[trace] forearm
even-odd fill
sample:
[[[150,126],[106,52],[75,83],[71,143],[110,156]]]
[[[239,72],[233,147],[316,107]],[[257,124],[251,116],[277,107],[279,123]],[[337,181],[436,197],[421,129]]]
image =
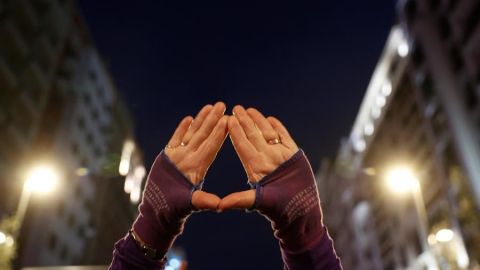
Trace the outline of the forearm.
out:
[[[317,242],[299,252],[290,251],[288,248],[281,244],[280,243],[281,252],[285,270],[302,269],[329,269],[342,269],[340,261],[336,254],[333,246],[333,242],[324,226],[324,232]]]
[[[144,254],[131,235],[130,234],[122,238],[115,244],[115,248],[113,254],[113,258],[109,268],[109,270],[117,270],[146,269],[157,270],[164,269],[166,260],[159,261],[151,259],[144,255]]]
[[[190,183],[179,170],[175,166],[164,153],[161,153],[155,161],[149,174],[147,182],[139,209],[139,213],[132,227],[132,231],[125,237],[115,244],[114,256],[111,264],[110,269],[163,269],[166,254],[176,238],[182,232],[185,221],[192,211],[191,200],[191,194],[197,187]]]
[[[290,270],[297,269],[341,269],[340,261],[335,253],[333,244],[322,221],[322,215],[316,183],[309,162],[302,150],[298,152],[273,172],[256,184],[257,194],[256,208],[271,221],[275,236],[279,241],[285,268]]]

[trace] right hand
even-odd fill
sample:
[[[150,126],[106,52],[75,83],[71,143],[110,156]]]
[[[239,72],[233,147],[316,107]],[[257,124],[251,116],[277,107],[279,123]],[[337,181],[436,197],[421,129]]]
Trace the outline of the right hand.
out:
[[[208,169],[215,158],[227,135],[227,122],[228,116],[224,115],[226,105],[222,102],[217,102],[214,106],[208,105],[203,107],[194,119],[190,116],[185,117],[180,123],[165,149],[165,153],[175,165],[194,185],[198,185],[204,178]],[[221,199],[216,195],[199,190],[196,190],[192,195],[192,205],[198,210],[205,209],[216,210]]]

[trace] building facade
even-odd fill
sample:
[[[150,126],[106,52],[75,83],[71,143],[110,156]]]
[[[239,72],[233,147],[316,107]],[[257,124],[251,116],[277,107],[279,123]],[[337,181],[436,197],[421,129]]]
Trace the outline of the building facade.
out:
[[[23,183],[25,171],[36,162],[47,160],[55,164],[61,176],[61,184],[55,194],[43,197],[31,195],[19,239],[19,255],[16,266],[99,264],[107,264],[111,258],[113,243],[126,233],[136,214],[136,204],[140,196],[140,187],[145,174],[141,152],[135,142],[131,119],[106,66],[94,46],[74,1],[34,0],[0,0],[0,129],[0,188],[6,196],[0,197],[0,218],[15,214]],[[131,145],[123,171],[118,172],[126,141]]]
[[[392,28],[381,57],[375,69],[349,137],[343,141],[335,161],[324,164],[318,175],[319,183],[326,219],[346,269],[478,269],[480,255],[480,104],[480,1],[465,0],[459,1],[410,0],[398,2],[399,25]],[[396,175],[399,181],[392,192],[387,185]],[[410,183],[411,187],[406,193],[399,196],[398,191]],[[402,167],[403,175],[397,169]],[[405,173],[407,168],[411,175]]]

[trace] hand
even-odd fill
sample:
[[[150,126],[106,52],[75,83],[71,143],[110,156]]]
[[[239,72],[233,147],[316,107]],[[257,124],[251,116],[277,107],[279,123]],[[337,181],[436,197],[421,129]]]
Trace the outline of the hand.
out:
[[[203,107],[194,119],[190,116],[185,117],[180,123],[167,145],[164,152],[180,171],[195,185],[199,185],[204,178],[208,169],[215,158],[227,135],[227,122],[228,116],[224,116],[225,108],[225,104],[221,102],[217,102],[214,106],[208,105]],[[197,209],[209,209],[216,210],[221,198],[217,196],[197,189],[192,195],[192,205]]]
[[[249,182],[256,183],[294,155],[298,151],[298,147],[289,134],[287,130],[279,120],[271,116],[266,118],[257,110],[253,108],[246,110],[241,106],[236,105],[233,110],[234,116],[228,117],[228,128],[231,140],[246,172]],[[233,193],[223,198],[219,205],[219,211],[235,208],[244,209],[248,209],[253,206],[255,199],[255,190],[249,190],[240,192]]]

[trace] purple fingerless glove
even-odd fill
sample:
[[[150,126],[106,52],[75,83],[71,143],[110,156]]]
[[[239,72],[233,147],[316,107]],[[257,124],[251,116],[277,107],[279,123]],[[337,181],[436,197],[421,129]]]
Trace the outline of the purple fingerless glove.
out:
[[[256,196],[253,208],[262,214],[271,222],[275,237],[279,240],[285,269],[341,269],[340,262],[334,251],[332,242],[327,233],[322,221],[322,215],[317,187],[311,167],[303,151],[300,150],[289,159],[272,172],[256,183],[250,183],[251,187],[256,189]],[[330,267],[320,267],[321,265]]]
[[[180,172],[163,151],[157,157],[150,171],[139,208],[139,214],[133,225],[133,229],[149,247],[156,249],[159,254],[166,254],[168,250],[172,245],[176,237],[183,231],[183,227],[187,217],[195,210],[191,204],[191,200],[193,191],[200,189],[203,182],[198,185],[194,185]]]

